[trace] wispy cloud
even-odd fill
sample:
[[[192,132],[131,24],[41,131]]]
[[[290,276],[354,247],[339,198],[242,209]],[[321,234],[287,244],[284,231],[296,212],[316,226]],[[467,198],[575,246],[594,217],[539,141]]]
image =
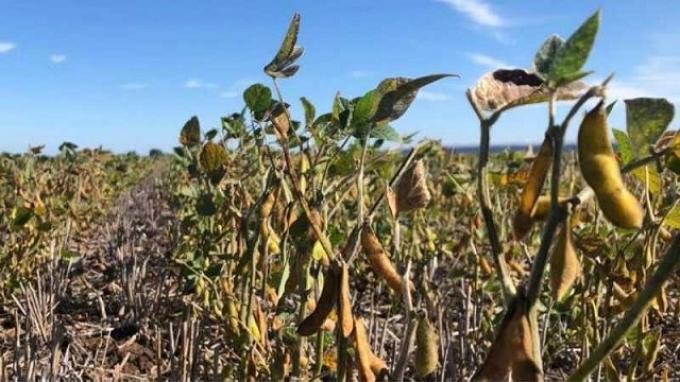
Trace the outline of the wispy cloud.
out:
[[[447,101],[451,99],[451,96],[445,93],[428,91],[424,90],[420,90],[417,95],[417,98],[421,100],[433,102],[440,102]]]
[[[127,83],[120,85],[120,88],[126,90],[139,90],[148,88],[148,84],[144,83],[136,82],[129,82],[131,83]]]
[[[49,58],[52,63],[59,64],[64,63],[67,59],[66,55],[62,54],[51,54]]]
[[[16,44],[11,42],[6,42],[0,41],[0,54],[7,53],[15,49],[16,48]]]
[[[184,87],[187,88],[193,89],[206,88],[217,88],[217,85],[213,83],[207,82],[197,79],[189,79],[184,83]]]
[[[486,55],[478,53],[467,53],[466,56],[474,63],[485,68],[490,69],[507,68],[512,67],[502,60]]]
[[[661,55],[659,56],[651,56],[641,64],[635,67],[632,75],[627,77],[615,78],[609,86],[609,93],[610,97],[621,99],[640,97],[664,97],[674,102],[680,102],[680,56],[673,56]]]
[[[483,0],[436,0],[446,4],[456,11],[462,14],[475,23],[483,26],[496,28],[501,27],[506,25],[506,21],[497,13],[492,8],[492,7]]]
[[[371,74],[371,72],[364,70],[354,70],[348,73],[349,77],[356,78],[362,78],[369,77]]]

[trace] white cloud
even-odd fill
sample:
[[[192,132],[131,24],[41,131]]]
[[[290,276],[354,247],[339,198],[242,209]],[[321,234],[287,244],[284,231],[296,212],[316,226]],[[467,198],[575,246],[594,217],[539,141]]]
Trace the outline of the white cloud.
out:
[[[203,80],[195,79],[189,79],[184,83],[184,87],[187,88],[195,89],[202,88],[216,88],[217,86],[216,84],[202,81]]]
[[[239,93],[235,91],[225,91],[220,93],[220,97],[223,98],[233,98],[238,97]]]
[[[482,0],[436,0],[442,2],[448,5],[456,11],[464,15],[477,24],[484,26],[495,28],[505,26],[506,23],[501,16],[496,13],[491,7],[491,6]]]
[[[451,98],[448,94],[444,93],[422,90],[417,93],[417,98],[426,101],[434,102],[438,102],[447,101],[451,99]]]
[[[625,99],[639,97],[664,97],[674,102],[680,102],[680,56],[651,56],[644,62],[634,68],[633,75],[626,77],[619,78],[615,76],[609,86],[608,93],[611,98]]]
[[[49,58],[52,63],[59,64],[65,62],[67,58],[65,55],[61,54],[54,54],[49,56]]]
[[[467,56],[472,62],[485,68],[490,69],[506,68],[510,68],[511,66],[503,61],[493,57],[487,55],[476,53],[468,53]]]
[[[16,48],[16,44],[9,42],[4,42],[0,41],[0,54],[7,53],[15,49]]]
[[[122,89],[129,90],[139,90],[148,88],[148,84],[144,83],[134,82],[129,82],[131,83],[127,83],[120,85],[121,90]]]

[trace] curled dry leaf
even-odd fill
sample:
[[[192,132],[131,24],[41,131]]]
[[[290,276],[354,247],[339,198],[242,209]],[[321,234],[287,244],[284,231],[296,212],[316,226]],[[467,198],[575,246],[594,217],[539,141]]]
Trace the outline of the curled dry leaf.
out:
[[[200,142],[201,137],[200,134],[200,124],[198,119],[195,115],[187,121],[181,130],[179,141],[182,145],[188,147],[198,145]]]
[[[367,224],[362,228],[361,241],[362,247],[368,258],[370,265],[374,272],[384,279],[387,283],[397,294],[401,295],[402,291],[403,278],[396,270],[379,240],[372,228]],[[410,288],[413,288],[411,282],[409,281]]]
[[[290,129],[290,121],[287,109],[287,106],[277,102],[272,111],[271,110],[270,120],[274,127],[276,132],[277,138],[284,140],[288,140],[288,133]]]
[[[297,330],[298,334],[304,336],[308,336],[317,333],[325,322],[326,318],[335,306],[337,301],[339,281],[339,273],[337,267],[329,267],[324,276],[324,284],[320,298],[313,312],[300,323]]]
[[[342,335],[346,338],[351,334],[354,328],[354,320],[352,314],[352,308],[350,296],[349,272],[347,264],[343,263],[341,267],[340,284],[340,289],[338,305],[339,309],[338,310],[339,313],[342,331]]]
[[[541,192],[547,174],[552,163],[553,149],[551,141],[546,137],[542,144],[538,154],[533,161],[531,167],[527,181],[521,195],[520,205],[513,221],[513,230],[516,241],[524,238],[531,228],[533,223],[531,215]]]
[[[480,108],[492,112],[503,108],[505,109],[521,105],[544,102],[548,100],[549,95],[548,90],[543,80],[538,74],[521,69],[500,69],[483,75],[471,91],[471,96],[474,103]],[[578,98],[588,87],[583,81],[575,81],[558,89],[557,100],[569,100]]]
[[[405,172],[397,185],[396,196],[397,214],[401,212],[407,212],[416,209],[425,208],[431,199],[431,194],[427,187],[427,175],[423,160],[417,160]]]
[[[199,163],[201,167],[206,173],[210,174],[221,170],[223,166],[227,163],[228,157],[224,146],[212,142],[208,142],[204,144],[199,153]]]
[[[425,378],[436,372],[438,367],[439,349],[439,339],[435,329],[429,321],[427,317],[423,316],[419,318],[416,334],[416,343],[417,347],[416,352],[416,361],[415,365],[416,371],[416,376],[419,378]]]
[[[558,301],[562,300],[580,275],[581,271],[581,265],[572,242],[571,233],[571,229],[569,223],[565,222],[562,227],[550,259],[550,279],[552,295],[554,299]]]
[[[296,46],[300,24],[300,15],[295,13],[291,21],[287,32],[276,55],[273,59],[264,69],[267,74],[273,77],[287,78],[295,74],[299,68],[298,66],[292,64],[303,54],[303,48]]]
[[[517,295],[509,306],[501,323],[495,339],[483,363],[472,380],[493,381],[507,380],[508,374],[512,371],[512,379],[518,381],[543,381],[543,373],[540,361],[537,357],[532,336],[531,320],[527,311],[526,299],[523,291],[518,291]]]

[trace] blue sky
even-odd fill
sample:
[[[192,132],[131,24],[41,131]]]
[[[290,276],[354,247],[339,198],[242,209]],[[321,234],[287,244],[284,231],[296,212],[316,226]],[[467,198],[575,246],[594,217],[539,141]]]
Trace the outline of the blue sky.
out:
[[[143,152],[153,147],[171,148],[184,121],[196,113],[205,128],[218,126],[219,117],[242,108],[241,91],[252,82],[271,83],[261,70],[276,51],[293,11],[303,14],[299,43],[306,48],[298,75],[281,83],[284,96],[293,104],[302,95],[312,100],[320,113],[328,110],[336,90],[351,98],[373,88],[383,77],[416,76],[439,72],[461,73],[462,79],[448,79],[424,89],[406,116],[394,124],[401,133],[419,132],[419,137],[438,138],[453,146],[475,144],[479,138],[476,122],[463,93],[485,72],[499,66],[528,67],[539,44],[553,32],[566,37],[599,7],[603,13],[601,30],[587,68],[595,71],[592,82],[616,71],[611,97],[661,96],[680,101],[680,1],[526,1],[522,2],[479,0],[225,1],[65,1],[0,0],[0,151],[24,151],[29,145],[46,144],[52,152],[64,139],[86,146],[102,145],[117,151],[136,150]],[[493,130],[492,143],[526,143],[540,141],[545,124],[545,109],[536,106],[508,113]],[[620,105],[615,111],[614,124],[623,127],[624,111]],[[575,138],[576,128],[571,129],[567,138]]]

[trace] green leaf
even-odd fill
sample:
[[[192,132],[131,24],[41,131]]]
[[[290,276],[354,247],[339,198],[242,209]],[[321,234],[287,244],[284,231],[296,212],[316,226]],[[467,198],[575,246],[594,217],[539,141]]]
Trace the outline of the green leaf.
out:
[[[617,129],[612,129],[613,134],[618,144],[618,149],[621,156],[624,164],[631,162],[635,157],[632,147],[631,142],[628,136],[624,131]]]
[[[338,92],[337,92],[334,98],[331,115],[333,120],[333,121],[338,122],[340,118],[340,114],[345,110],[345,108],[342,101],[342,97],[340,97],[340,93]]]
[[[323,258],[327,256],[323,247],[319,241],[315,241],[312,250],[312,258],[317,261],[321,261]]]
[[[371,137],[376,139],[400,143],[403,141],[399,133],[391,126],[387,124],[379,124],[374,126],[371,132]]]
[[[608,106],[607,104],[606,110],[606,114],[609,115],[610,115],[617,102],[616,100],[614,101],[612,101]]]
[[[216,136],[218,132],[217,129],[210,129],[209,131],[205,133],[205,137],[207,140],[211,140]]]
[[[22,227],[32,218],[34,214],[32,208],[22,207],[15,207],[12,212],[12,226],[17,228]]]
[[[600,11],[598,10],[582,24],[556,52],[552,61],[548,75],[549,80],[554,83],[558,83],[574,73],[579,72],[586,62],[594,43],[599,27]]]
[[[201,195],[196,202],[196,210],[199,215],[204,216],[210,216],[216,213],[217,210],[212,198],[212,195],[206,193]]]
[[[297,68],[290,67],[286,68],[302,55],[303,49],[295,46],[297,41],[300,23],[300,15],[295,13],[290,23],[288,30],[280,47],[275,57],[263,70],[272,77],[291,77],[297,70]],[[289,72],[286,73],[287,68]]]
[[[535,56],[534,61],[534,67],[537,72],[543,74],[549,73],[556,55],[559,50],[564,44],[564,40],[557,35],[552,35],[542,44]]]
[[[236,138],[242,136],[246,132],[246,128],[240,114],[234,114],[228,117],[222,117],[222,127],[226,134],[226,138]]]
[[[304,109],[305,117],[305,124],[310,127],[313,123],[315,118],[316,110],[314,106],[307,98],[303,97],[300,98],[300,99]]]
[[[660,175],[656,169],[650,166],[645,166],[634,169],[631,173],[641,182],[649,181],[649,188],[652,193],[659,193],[661,190],[661,179]],[[634,160],[637,156],[634,151],[632,143],[628,135],[624,131],[617,129],[612,129],[613,134],[618,144],[618,150],[623,161],[624,165],[629,163]]]
[[[61,260],[71,263],[75,262],[77,260],[81,257],[79,253],[70,250],[66,248],[63,248],[60,252],[60,256]]]
[[[680,158],[677,157],[669,153],[669,154],[666,155],[665,162],[665,167],[677,175],[680,175]]]
[[[662,187],[662,182],[661,177],[659,173],[654,166],[642,166],[632,171],[632,174],[641,182],[648,181],[649,189],[652,193],[657,194],[661,192]]]
[[[668,213],[664,221],[664,225],[665,224],[672,228],[679,229],[680,229],[680,205],[675,205],[672,210]]]
[[[185,124],[181,130],[180,135],[179,142],[184,146],[188,147],[198,145],[200,142],[201,137],[199,120],[196,116],[192,116]]]
[[[67,142],[63,142],[58,148],[59,151],[70,150],[74,150],[78,148],[78,147],[79,146],[74,143],[66,141]]]
[[[379,100],[378,90],[373,90],[369,91],[359,98],[354,108],[352,119],[352,125],[356,127],[362,127],[368,124],[375,113],[377,109]]]
[[[567,85],[576,81],[580,80],[589,75],[595,72],[591,71],[578,71],[573,73],[566,75],[555,82],[555,86],[558,87]]]
[[[270,89],[264,85],[258,83],[251,86],[244,91],[243,97],[246,104],[259,120],[264,113],[272,104],[272,93]]]
[[[384,121],[392,121],[401,117],[408,109],[416,97],[418,90],[427,85],[447,77],[458,76],[454,74],[435,74],[412,79],[400,77],[387,79],[382,81],[377,88],[379,100],[378,98],[377,109],[372,117],[373,122]]]
[[[674,105],[662,98],[637,98],[624,101],[626,106],[627,131],[629,136],[635,153],[641,157],[648,154],[647,150],[649,146],[654,144],[659,139],[670,123],[674,115]]]

